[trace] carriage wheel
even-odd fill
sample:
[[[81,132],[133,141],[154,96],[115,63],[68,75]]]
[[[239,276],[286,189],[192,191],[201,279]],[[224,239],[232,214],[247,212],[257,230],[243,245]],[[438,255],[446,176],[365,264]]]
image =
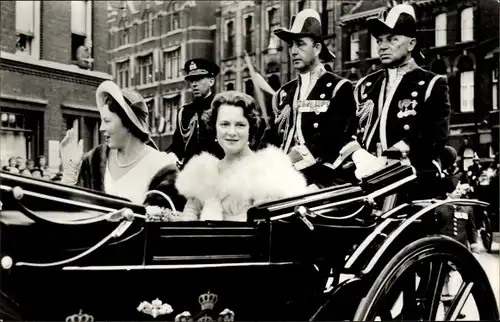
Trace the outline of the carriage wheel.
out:
[[[0,291],[0,321],[4,320],[19,321],[23,320],[20,311],[19,305],[6,294],[4,292]]]
[[[499,316],[497,305],[488,277],[472,253],[461,244],[450,238],[443,236],[434,236],[417,240],[404,248],[389,262],[378,276],[367,294],[358,307],[354,320],[436,320],[441,301],[443,300],[442,293],[448,275],[454,268],[461,277],[462,282],[457,291],[446,303],[446,310],[441,305],[441,312],[444,316],[444,320],[455,320],[459,317],[462,310],[469,297],[473,297],[480,320],[498,320]],[[392,313],[393,309],[400,306],[400,313]]]

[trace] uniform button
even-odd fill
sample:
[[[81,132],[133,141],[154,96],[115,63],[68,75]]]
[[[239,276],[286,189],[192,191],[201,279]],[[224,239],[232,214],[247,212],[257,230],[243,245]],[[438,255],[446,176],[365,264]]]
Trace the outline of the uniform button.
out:
[[[284,133],[286,131],[282,129],[282,130],[279,131],[282,133]]]
[[[366,93],[362,95],[362,98],[365,99],[367,98],[367,94]]]
[[[316,128],[318,128],[319,124],[318,126],[318,123],[313,123],[313,127]]]
[[[408,131],[410,128],[411,127],[407,124],[406,124],[403,126],[404,130]]]
[[[419,85],[421,86],[425,84],[425,81],[422,80],[418,82],[418,86]]]
[[[326,84],[327,87],[331,87],[332,85],[332,83],[330,82]]]
[[[458,235],[457,232],[454,232],[454,235],[457,236]]]
[[[320,95],[321,100],[322,99],[325,98],[325,94],[323,93],[321,94]]]
[[[418,96],[418,92],[414,91],[411,93],[412,98],[413,97],[417,97]]]
[[[366,85],[368,87],[372,85],[372,83],[371,82],[367,82]]]

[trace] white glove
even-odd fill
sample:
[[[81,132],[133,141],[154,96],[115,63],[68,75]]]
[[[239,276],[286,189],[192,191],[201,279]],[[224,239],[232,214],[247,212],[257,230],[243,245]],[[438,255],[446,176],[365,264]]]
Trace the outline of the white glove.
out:
[[[363,148],[354,152],[352,156],[352,159],[356,167],[355,175],[359,180],[369,175],[386,166],[386,159],[382,157],[379,158],[371,154]]]
[[[77,136],[74,129],[69,129],[61,142],[60,149],[61,160],[63,168],[63,172],[62,183],[72,185],[76,184],[78,177],[83,157],[83,139],[77,140]]]

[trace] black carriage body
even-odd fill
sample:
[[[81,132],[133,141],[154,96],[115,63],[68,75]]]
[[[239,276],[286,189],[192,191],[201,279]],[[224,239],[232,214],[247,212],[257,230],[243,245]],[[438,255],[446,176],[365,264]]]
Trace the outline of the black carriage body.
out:
[[[87,314],[97,320],[118,320],[122,321],[155,319],[141,304],[157,299],[173,308],[156,319],[174,321],[176,315],[186,311],[191,313],[195,321],[206,316],[217,319],[221,311],[228,309],[234,312],[236,320],[266,320],[351,319],[359,302],[378,274],[394,254],[409,242],[432,233],[433,225],[425,220],[425,209],[429,204],[404,204],[384,212],[376,211],[375,204],[415,178],[412,167],[395,165],[372,177],[361,186],[343,185],[296,197],[260,205],[249,210],[247,222],[170,222],[143,220],[145,208],[115,197],[86,190],[1,172],[2,203],[1,218],[1,297],[0,314],[5,318],[19,318],[31,320],[61,320],[76,314]],[[106,213],[129,207],[138,216],[131,221],[113,222],[103,219]],[[297,206],[305,206],[319,215],[309,219],[314,225],[313,231],[295,214]],[[124,222],[127,226],[122,234],[100,245],[94,246]],[[102,218],[93,223],[81,224],[90,218]],[[48,267],[36,264],[60,262]],[[8,258],[12,258],[13,266],[8,268]],[[77,259],[72,257],[91,252]]]

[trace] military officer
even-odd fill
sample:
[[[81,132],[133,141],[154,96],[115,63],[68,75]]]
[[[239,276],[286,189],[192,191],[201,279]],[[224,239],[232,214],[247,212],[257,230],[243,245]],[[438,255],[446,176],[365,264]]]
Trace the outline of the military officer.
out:
[[[179,110],[177,120],[177,128],[173,136],[172,143],[168,150],[176,155],[180,161],[179,166],[181,167],[187,163],[191,157],[205,151],[210,153],[220,158],[223,157],[223,152],[219,145],[215,140],[215,134],[208,131],[201,117],[204,111],[209,109],[214,98],[213,87],[215,82],[215,78],[221,70],[215,63],[201,58],[197,58],[186,61],[184,69],[187,74],[185,78],[190,84],[194,98],[193,102],[185,105]]]
[[[390,9],[385,18],[380,17],[368,18],[367,23],[369,31],[376,39],[380,57],[383,68],[359,80],[355,88],[354,94],[356,101],[358,122],[357,141],[353,144],[360,144],[351,156],[357,168],[357,176],[361,177],[384,165],[382,158],[377,158],[386,150],[395,149],[409,153],[409,161],[416,168],[419,182],[432,182],[425,180],[439,177],[441,173],[439,158],[442,154],[446,143],[449,130],[450,107],[447,81],[445,76],[437,75],[418,66],[412,56],[416,43],[416,19],[413,7],[407,4],[401,4]]]
[[[327,186],[332,184],[331,169],[327,166],[336,159],[341,148],[355,132],[355,104],[351,83],[346,79],[327,71],[321,61],[332,61],[335,57],[327,48],[322,39],[320,14],[312,9],[305,9],[293,17],[290,30],[282,28],[275,31],[276,36],[288,43],[289,53],[293,64],[298,73],[297,77],[281,87],[273,97],[273,107],[277,132],[276,145],[280,146],[290,157],[296,169],[302,171],[310,184],[315,184],[319,186]]]

